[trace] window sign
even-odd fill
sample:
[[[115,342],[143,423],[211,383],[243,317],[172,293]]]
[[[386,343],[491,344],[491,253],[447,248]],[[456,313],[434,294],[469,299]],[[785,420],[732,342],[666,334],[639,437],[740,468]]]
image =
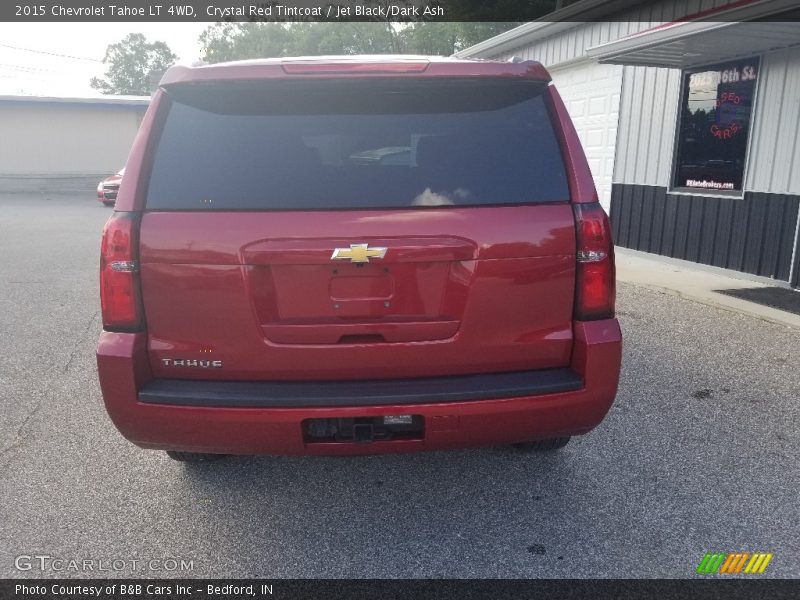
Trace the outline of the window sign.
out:
[[[759,59],[753,58],[684,74],[684,88],[681,106],[673,187],[722,191],[741,191],[748,137],[752,115],[752,108],[759,68]]]

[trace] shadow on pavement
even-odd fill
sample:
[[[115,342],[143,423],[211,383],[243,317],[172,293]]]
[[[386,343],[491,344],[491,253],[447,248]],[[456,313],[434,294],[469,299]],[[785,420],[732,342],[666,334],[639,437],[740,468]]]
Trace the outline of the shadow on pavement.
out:
[[[757,288],[725,289],[721,290],[714,290],[715,292],[785,311],[795,314],[800,316],[800,292],[784,288],[774,287],[759,287]]]

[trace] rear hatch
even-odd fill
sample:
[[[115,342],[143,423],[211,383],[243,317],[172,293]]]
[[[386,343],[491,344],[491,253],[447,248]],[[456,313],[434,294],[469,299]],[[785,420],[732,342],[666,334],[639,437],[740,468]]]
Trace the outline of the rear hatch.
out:
[[[575,230],[564,165],[543,94],[545,82],[484,78],[404,78],[327,79],[174,85],[167,90],[169,106],[155,154],[140,233],[142,293],[152,368],[157,377],[205,379],[275,380],[393,378],[543,369],[570,364],[575,268]]]

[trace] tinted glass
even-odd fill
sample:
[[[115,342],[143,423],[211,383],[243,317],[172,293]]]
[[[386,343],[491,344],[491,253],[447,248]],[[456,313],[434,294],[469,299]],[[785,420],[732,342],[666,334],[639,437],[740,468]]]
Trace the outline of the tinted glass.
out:
[[[147,208],[195,210],[280,210],[358,208],[397,208],[460,205],[485,205],[564,201],[569,199],[564,166],[539,83],[462,80],[371,80],[331,80],[306,82],[290,81],[254,84],[195,86],[170,91],[172,102],[158,146],[148,191]]]
[[[759,62],[755,58],[704,70],[685,74],[674,182],[673,186],[709,190],[737,191],[742,189],[744,168]]]

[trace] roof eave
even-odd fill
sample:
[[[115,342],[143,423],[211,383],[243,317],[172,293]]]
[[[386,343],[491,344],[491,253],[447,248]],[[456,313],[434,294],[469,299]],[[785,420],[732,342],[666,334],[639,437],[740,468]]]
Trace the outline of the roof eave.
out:
[[[713,20],[710,14],[700,20],[681,20],[668,23],[590,48],[586,52],[587,56],[603,63],[685,68],[691,66],[690,62],[678,65],[666,65],[636,54],[682,40],[687,40],[699,34],[710,34],[745,23],[773,18],[796,7],[796,0],[756,0],[727,8],[723,6],[714,9]],[[700,58],[699,63],[705,62]]]
[[[602,16],[615,13],[645,1],[646,0],[581,0],[562,9],[550,13],[539,19],[524,24],[454,53],[453,56],[461,58],[484,58],[496,55],[513,49],[530,42],[547,37],[577,26],[584,22],[600,20]]]

